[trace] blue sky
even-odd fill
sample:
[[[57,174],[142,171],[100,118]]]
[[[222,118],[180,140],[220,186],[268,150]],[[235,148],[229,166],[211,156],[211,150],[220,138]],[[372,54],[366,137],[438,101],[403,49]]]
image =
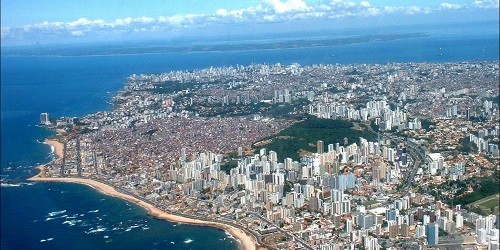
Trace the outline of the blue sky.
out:
[[[499,0],[368,0],[364,1],[350,0],[252,0],[246,1],[224,0],[211,1],[203,0],[186,0],[178,1],[160,0],[138,1],[114,0],[52,0],[48,1],[28,0],[1,0],[1,34],[2,44],[32,44],[38,42],[63,42],[115,40],[140,38],[166,38],[195,35],[200,33],[216,35],[218,30],[238,27],[242,30],[236,32],[244,33],[246,27],[262,24],[268,29],[274,26],[281,27],[286,23],[300,31],[301,23],[315,23],[319,25],[350,22],[355,26],[357,22],[366,24],[371,19],[382,25],[427,18],[431,22],[449,21],[455,19],[459,21],[473,21],[479,19],[495,18],[499,8]]]

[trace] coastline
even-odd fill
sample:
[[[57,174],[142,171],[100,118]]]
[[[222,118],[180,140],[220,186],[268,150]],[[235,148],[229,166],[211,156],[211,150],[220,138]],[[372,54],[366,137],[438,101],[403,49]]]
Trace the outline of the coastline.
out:
[[[149,214],[160,219],[162,219],[173,222],[178,222],[193,225],[214,227],[226,231],[234,237],[236,238],[241,249],[248,250],[252,250],[257,249],[257,243],[255,239],[239,229],[234,227],[215,222],[211,222],[188,218],[176,215],[170,214],[161,210],[150,204],[130,195],[119,192],[113,187],[104,183],[89,179],[73,178],[65,178],[43,177],[41,176],[44,170],[44,164],[37,167],[40,171],[37,175],[26,180],[38,182],[61,182],[81,184],[89,186],[104,194],[125,200],[136,204],[147,210]]]
[[[44,178],[45,169],[45,165],[56,162],[60,161],[63,158],[64,144],[56,140],[52,139],[47,139],[42,143],[48,145],[54,148],[54,152],[53,153],[55,157],[55,159],[54,159],[48,163],[39,165],[36,167],[39,171],[40,172],[36,175],[32,177],[27,179],[28,180],[37,181],[32,178]]]
[[[64,144],[56,140],[52,139],[46,139],[43,143],[48,145],[52,147],[54,147],[54,152],[53,152],[55,156],[56,160],[57,160],[61,159],[63,155],[64,145]]]
[[[148,213],[157,218],[173,222],[178,222],[193,225],[214,227],[225,231],[232,235],[236,239],[241,249],[246,250],[252,250],[259,249],[257,242],[253,237],[248,235],[240,229],[231,226],[216,222],[211,222],[188,218],[172,214],[162,211],[151,204],[130,195],[117,191],[113,186],[94,180],[89,179],[65,177],[61,178],[55,177],[44,177],[46,163],[35,167],[39,170],[38,174],[27,179],[28,181],[41,182],[61,182],[87,185],[104,194],[107,195],[125,200],[136,204],[147,210]],[[64,152],[64,144],[54,139],[46,139],[43,143],[48,145],[54,148],[55,159],[47,164],[53,163],[62,160]]]

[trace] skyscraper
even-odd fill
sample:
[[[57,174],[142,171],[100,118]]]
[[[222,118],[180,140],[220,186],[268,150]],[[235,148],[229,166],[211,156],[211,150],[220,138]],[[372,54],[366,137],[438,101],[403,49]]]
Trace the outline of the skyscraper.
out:
[[[41,113],[40,116],[40,124],[46,125],[50,125],[49,114],[47,113]]]
[[[322,140],[318,140],[317,143],[317,153],[319,154],[323,154],[324,150],[324,142]]]
[[[426,231],[427,241],[429,245],[430,246],[434,246],[438,244],[438,237],[439,229],[437,224],[433,223],[430,223],[426,225]]]

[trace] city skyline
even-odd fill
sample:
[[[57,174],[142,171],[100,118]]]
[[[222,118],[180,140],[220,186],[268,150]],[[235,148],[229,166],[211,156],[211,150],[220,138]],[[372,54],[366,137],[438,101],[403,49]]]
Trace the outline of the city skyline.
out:
[[[220,1],[215,4],[208,4],[201,1],[193,1],[179,4],[154,1],[143,7],[138,2],[122,3],[110,2],[106,3],[82,2],[62,3],[58,2],[44,3],[37,3],[2,1],[1,33],[2,45],[90,42],[181,38],[192,37],[198,38],[245,34],[254,35],[264,33],[282,32],[284,27],[289,31],[307,31],[320,29],[335,30],[347,27],[364,27],[419,24],[423,22],[432,23],[467,22],[490,20],[498,20],[499,0],[481,1],[477,0],[473,1],[462,0],[454,1],[427,1],[423,3],[416,1],[350,1],[338,0],[332,1],[271,0],[242,2]]]

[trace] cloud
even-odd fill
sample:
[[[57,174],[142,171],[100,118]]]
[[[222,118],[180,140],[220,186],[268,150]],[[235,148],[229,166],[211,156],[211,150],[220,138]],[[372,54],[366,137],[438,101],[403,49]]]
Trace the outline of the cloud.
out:
[[[280,1],[282,0],[265,0],[262,4],[271,8],[274,12],[279,14],[296,11],[299,12],[309,11],[311,8],[302,0],[288,0],[285,2]]]
[[[446,9],[460,9],[462,6],[458,4],[453,4],[444,2],[440,4],[441,8]]]
[[[337,19],[349,17],[356,17],[379,16],[395,14],[410,15],[460,9],[484,9],[499,8],[499,0],[474,0],[469,4],[457,4],[446,2],[434,7],[410,6],[374,6],[368,1],[363,0],[358,3],[350,0],[332,0],[328,3],[323,1],[319,3],[308,3],[303,0],[262,0],[258,5],[236,10],[220,9],[211,14],[193,14],[153,17],[127,17],[108,21],[101,19],[90,20],[84,17],[68,22],[51,22],[47,21],[35,24],[30,24],[19,27],[1,27],[1,39],[16,38],[32,35],[53,35],[75,37],[73,36],[111,35],[141,32],[175,32],[185,29],[208,26],[213,24],[262,23],[285,22],[297,20],[318,20]]]
[[[474,7],[483,8],[499,8],[499,0],[474,0],[472,4]]]
[[[406,9],[406,14],[413,15],[421,12],[422,10],[422,8],[418,6],[411,6],[407,8]]]
[[[369,2],[365,1],[361,1],[360,6],[367,8],[371,7],[371,4]]]

